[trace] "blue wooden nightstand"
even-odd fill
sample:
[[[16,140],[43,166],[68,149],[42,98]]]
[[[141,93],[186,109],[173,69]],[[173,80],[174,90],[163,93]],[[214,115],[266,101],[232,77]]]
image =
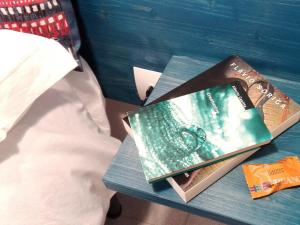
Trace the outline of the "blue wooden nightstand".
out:
[[[114,159],[104,178],[104,182],[109,188],[131,196],[155,202],[203,216],[208,217],[230,224],[256,224],[263,225],[276,224],[280,225],[285,224],[300,224],[300,188],[296,188],[284,190],[264,198],[256,200],[251,199],[244,177],[241,166],[237,167],[187,204],[185,204],[167,182],[164,181],[151,185],[146,182],[141,166],[138,155],[138,151],[132,138],[127,136],[121,147]],[[175,87],[190,79],[213,65],[212,63],[197,60],[184,57],[173,57],[167,67],[148,100],[151,101],[169,91]],[[267,163],[274,162],[286,156],[293,155],[300,157],[300,122],[282,134],[270,144],[264,147],[245,162],[250,163]],[[266,76],[273,84],[299,103],[300,101],[300,78],[295,75],[293,81],[281,79],[270,76]]]

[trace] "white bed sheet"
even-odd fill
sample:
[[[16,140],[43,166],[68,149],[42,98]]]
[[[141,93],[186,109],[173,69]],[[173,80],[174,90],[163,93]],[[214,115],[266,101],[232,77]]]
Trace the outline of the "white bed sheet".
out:
[[[27,113],[11,131],[7,137],[0,145],[0,225],[100,225],[104,223],[110,199],[114,193],[105,187],[102,181],[104,173],[121,143],[109,135],[109,127],[104,108],[104,99],[100,90],[95,83],[91,86],[93,82],[79,83],[83,80],[94,79],[85,74],[72,80],[72,72],[45,93],[35,102]]]

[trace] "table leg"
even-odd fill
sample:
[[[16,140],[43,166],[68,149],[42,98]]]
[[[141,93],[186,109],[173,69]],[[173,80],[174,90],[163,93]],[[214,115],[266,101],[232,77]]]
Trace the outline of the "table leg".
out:
[[[122,209],[121,205],[116,195],[115,195],[111,198],[110,202],[110,206],[107,214],[107,217],[112,219],[117,218],[121,215]]]

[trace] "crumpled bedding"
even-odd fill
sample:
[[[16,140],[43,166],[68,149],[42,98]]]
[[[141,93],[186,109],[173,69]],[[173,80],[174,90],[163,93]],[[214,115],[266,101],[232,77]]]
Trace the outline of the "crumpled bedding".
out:
[[[0,142],[5,139],[8,132],[21,117],[36,99],[50,87],[62,78],[76,67],[76,63],[72,56],[61,45],[55,41],[34,35],[7,30],[0,30],[0,47],[1,51],[0,58],[1,65],[0,70]]]
[[[103,175],[119,146],[120,142],[109,135],[109,126],[105,112],[103,99],[95,97],[97,106],[93,107],[92,101],[85,103],[83,96],[73,83],[72,72],[50,88],[34,102],[24,116],[10,131],[4,141],[0,143],[0,225],[95,225],[104,224],[110,199],[114,192],[107,189],[102,182]],[[86,73],[79,78],[77,82],[88,79]],[[93,118],[100,106],[101,109],[97,118]],[[98,95],[102,95],[101,90],[94,89]],[[85,85],[86,90],[90,90],[89,85]]]

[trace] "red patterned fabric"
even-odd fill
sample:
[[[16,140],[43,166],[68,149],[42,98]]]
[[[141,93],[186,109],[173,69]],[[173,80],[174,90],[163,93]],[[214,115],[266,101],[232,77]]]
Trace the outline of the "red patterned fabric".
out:
[[[64,14],[65,13],[58,13],[51,16],[48,16],[42,19],[28,21],[20,22],[5,22],[0,24],[0,29],[7,29],[14,30],[20,32],[30,33],[49,38],[60,38],[60,37],[69,35],[70,31],[69,28],[68,23]]]
[[[0,0],[0,29],[7,29],[14,30],[20,32],[30,33],[48,38],[52,38],[60,42],[74,57],[80,65],[78,58],[71,35],[71,30],[69,24],[68,19],[65,12],[62,7],[61,0]]]
[[[2,0],[4,1],[0,1],[0,7],[14,7],[27,5],[43,3],[47,1],[45,0]]]
[[[70,32],[69,26],[65,15],[58,0],[49,0],[51,1],[43,0],[0,0],[0,5],[2,6],[0,9],[0,29],[9,29],[21,32],[31,33],[49,38],[54,38],[58,39],[65,36],[68,36]]]

